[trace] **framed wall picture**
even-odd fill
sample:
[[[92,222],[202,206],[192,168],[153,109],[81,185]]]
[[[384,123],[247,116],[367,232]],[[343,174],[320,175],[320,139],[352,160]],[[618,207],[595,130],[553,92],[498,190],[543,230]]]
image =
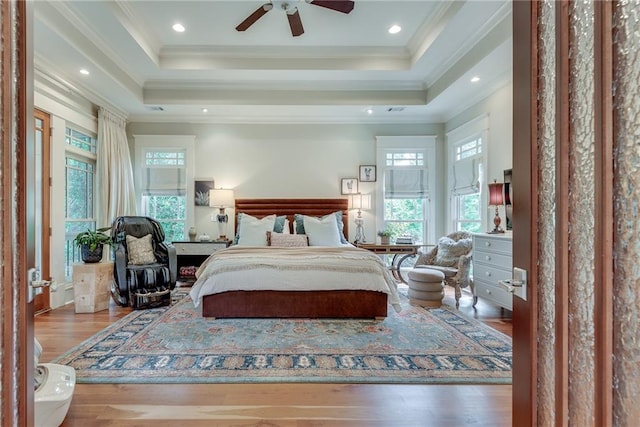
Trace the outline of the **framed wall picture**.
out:
[[[359,168],[359,181],[362,182],[375,182],[376,180],[376,166],[374,165],[360,165]]]
[[[353,194],[358,193],[358,179],[356,178],[343,178],[341,181],[341,194],[345,195],[346,194]]]
[[[214,188],[214,180],[195,180],[194,189],[195,187],[194,202],[194,206],[209,206],[209,190]]]

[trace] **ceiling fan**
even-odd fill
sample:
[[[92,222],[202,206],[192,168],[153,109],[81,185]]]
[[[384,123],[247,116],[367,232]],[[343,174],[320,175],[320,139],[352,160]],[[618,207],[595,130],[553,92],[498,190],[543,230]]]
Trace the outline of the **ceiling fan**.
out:
[[[301,20],[297,5],[301,0],[271,0],[261,6],[250,15],[236,27],[236,31],[245,31],[269,11],[274,8],[284,11],[287,15],[288,20],[292,36],[297,37],[304,33],[304,29]],[[342,0],[304,0],[308,3],[346,14],[350,13],[354,7],[354,1]]]

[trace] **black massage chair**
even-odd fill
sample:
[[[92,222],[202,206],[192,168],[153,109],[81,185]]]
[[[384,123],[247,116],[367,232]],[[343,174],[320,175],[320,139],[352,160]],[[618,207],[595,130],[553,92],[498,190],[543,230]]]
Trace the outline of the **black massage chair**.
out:
[[[175,248],[171,245],[164,243],[165,235],[161,224],[152,218],[140,216],[122,216],[115,219],[112,225],[111,232],[114,250],[114,281],[111,291],[114,301],[121,306],[130,306],[134,309],[145,309],[171,305],[171,291],[175,288],[177,276],[177,260]],[[131,260],[127,246],[127,235],[137,238],[142,238],[150,234],[151,245],[155,261],[143,264],[135,264],[128,262]]]

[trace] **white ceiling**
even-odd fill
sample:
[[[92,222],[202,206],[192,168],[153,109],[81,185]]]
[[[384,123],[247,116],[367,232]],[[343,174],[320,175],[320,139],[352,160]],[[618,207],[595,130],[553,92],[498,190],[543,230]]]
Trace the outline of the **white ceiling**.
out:
[[[511,80],[511,2],[486,0],[442,1],[356,0],[354,10],[348,15],[300,1],[297,6],[306,33],[292,38],[285,12],[274,8],[243,33],[234,28],[267,0],[201,1],[94,0],[82,1],[34,1],[34,50],[36,81],[45,79],[87,98],[94,103],[118,109],[132,121],[245,122],[366,122],[397,123],[446,121],[491,93]],[[386,31],[393,23],[403,26],[400,34],[392,35]],[[176,33],[171,28],[178,21],[186,27],[185,33]],[[90,70],[88,77],[79,73],[81,67]],[[471,76],[481,77],[478,83],[470,83]]]

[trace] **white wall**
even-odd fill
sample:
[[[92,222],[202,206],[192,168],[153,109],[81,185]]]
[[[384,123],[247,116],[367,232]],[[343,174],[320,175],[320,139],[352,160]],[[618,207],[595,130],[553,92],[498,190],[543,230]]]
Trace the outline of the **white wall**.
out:
[[[307,197],[347,197],[340,194],[340,178],[358,177],[358,167],[362,164],[376,164],[376,136],[387,135],[439,135],[442,142],[442,125],[426,125],[292,124],[259,125],[242,124],[130,123],[127,129],[128,134],[161,135],[196,135],[196,155],[195,178],[213,178],[216,187],[233,188],[236,198]],[[198,232],[217,236],[217,225],[210,220],[212,213],[217,213],[216,209],[196,206],[194,224]],[[375,236],[374,214],[365,214],[365,235],[371,237]],[[362,183],[361,192],[375,193],[375,183]],[[355,234],[352,212],[349,227],[352,241]],[[232,234],[233,223],[229,223],[228,235]]]

